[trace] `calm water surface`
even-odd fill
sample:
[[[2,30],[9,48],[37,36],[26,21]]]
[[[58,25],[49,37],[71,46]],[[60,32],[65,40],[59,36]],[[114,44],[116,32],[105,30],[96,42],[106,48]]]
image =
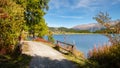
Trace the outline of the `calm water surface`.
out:
[[[109,40],[106,36],[99,34],[68,34],[64,35],[55,35],[53,36],[55,40],[59,40],[60,41],[69,43],[74,44],[75,44],[77,49],[81,51],[85,54],[86,57],[88,52],[88,51],[92,49],[93,49],[94,46],[99,47],[97,46],[101,46],[108,43],[109,41]]]

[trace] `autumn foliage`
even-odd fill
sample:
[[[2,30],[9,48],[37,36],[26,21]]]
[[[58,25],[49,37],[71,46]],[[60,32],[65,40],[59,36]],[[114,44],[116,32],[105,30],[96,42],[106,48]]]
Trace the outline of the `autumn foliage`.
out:
[[[107,14],[101,13],[99,13],[95,18],[97,22],[103,25],[112,32],[108,33],[108,31],[105,32],[105,34],[109,39],[111,43],[110,47],[109,45],[105,45],[100,47],[95,47],[91,50],[89,51],[88,56],[88,60],[93,63],[95,63],[93,67],[92,65],[92,68],[120,68],[120,33],[119,35],[120,31],[119,28],[120,30],[120,21],[119,21],[113,26],[111,26],[109,25],[110,19],[109,15],[106,13]]]
[[[97,62],[100,66],[98,67],[102,68],[106,68],[104,67],[109,68],[120,68],[120,60],[119,62],[120,58],[120,44],[116,45],[111,45],[113,46],[104,45],[104,46],[97,48],[92,49],[94,50],[89,51],[88,56],[88,58],[89,60]]]
[[[21,6],[17,4],[12,0],[0,0],[0,54],[7,54],[5,53],[11,54],[9,53],[13,52],[14,48],[15,48],[17,43],[18,43],[18,37],[20,34],[21,30],[23,26],[24,20],[24,10]]]

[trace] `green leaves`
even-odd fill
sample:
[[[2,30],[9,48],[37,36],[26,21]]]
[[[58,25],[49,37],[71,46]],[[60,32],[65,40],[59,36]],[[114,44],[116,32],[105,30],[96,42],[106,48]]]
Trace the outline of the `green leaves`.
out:
[[[1,12],[0,15],[5,14],[7,14],[7,17],[3,18],[1,16],[0,21],[0,40],[1,38],[0,42],[0,46],[1,46],[7,49],[10,47],[13,47],[9,49],[9,50],[13,49],[15,45],[16,45],[18,41],[17,40],[20,33],[22,26],[23,28],[24,20],[24,10],[21,6],[17,4],[13,1],[11,0],[6,0],[8,1],[4,0],[7,4],[3,4],[5,5],[1,7],[3,10],[2,14]],[[1,2],[3,0],[0,0],[0,4]]]
[[[55,41],[53,37],[53,35],[51,31],[49,31],[48,37],[48,41],[54,43]]]
[[[0,48],[3,48],[3,47],[9,50],[12,50],[14,48],[18,41],[18,37],[24,28],[24,30],[27,30],[32,31],[33,35],[38,34],[39,37],[42,37],[48,33],[48,28],[43,17],[45,14],[45,10],[48,6],[47,3],[48,5],[48,0],[0,0]],[[1,49],[0,50],[1,52]]]
[[[42,37],[47,34],[48,30],[48,28],[43,17],[45,14],[44,8],[45,10],[47,5],[48,7],[47,3],[48,5],[48,0],[31,0],[27,1],[27,2],[25,14],[25,18],[27,23],[26,24],[29,28],[30,33],[32,33],[34,37],[35,34],[38,34],[39,37]]]

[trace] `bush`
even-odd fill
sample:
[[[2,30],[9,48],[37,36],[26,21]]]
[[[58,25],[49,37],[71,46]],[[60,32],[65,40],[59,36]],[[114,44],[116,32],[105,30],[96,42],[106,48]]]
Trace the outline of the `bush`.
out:
[[[48,36],[48,41],[54,43],[55,42],[53,36],[52,32],[50,30]]]
[[[20,34],[22,26],[23,28],[24,20],[24,10],[21,6],[17,4],[12,0],[0,0],[0,48],[4,48],[6,51],[6,53],[11,53],[11,51],[13,51],[15,46],[18,42],[18,37]]]
[[[91,51],[89,52],[88,57],[89,55],[88,59],[91,61],[97,62],[99,64],[100,68],[120,68],[120,44],[116,44],[116,45],[109,46],[105,46],[97,48],[95,48]]]

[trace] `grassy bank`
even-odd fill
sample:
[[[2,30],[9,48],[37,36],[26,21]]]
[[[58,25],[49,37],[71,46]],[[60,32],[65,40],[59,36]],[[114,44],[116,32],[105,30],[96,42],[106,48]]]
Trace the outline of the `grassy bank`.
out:
[[[55,44],[53,44],[44,40],[40,39],[37,39],[33,41],[35,41],[40,42],[46,45],[50,46],[63,54],[64,57],[68,60],[72,62],[79,68],[83,67],[85,64],[86,59],[84,57],[83,53],[79,52],[81,51],[75,50],[74,51],[74,56],[73,54],[68,52],[64,53],[65,50],[61,48],[57,48],[56,49]]]
[[[78,34],[99,34],[97,33],[53,33],[53,35],[67,35],[65,34],[69,35]]]
[[[0,55],[0,68],[29,68],[29,63],[31,59],[31,56],[30,56],[23,54],[17,57],[13,57],[6,55],[2,56],[4,55]]]
[[[29,64],[32,58],[31,56],[24,54],[17,55],[19,54],[15,52],[14,54],[10,55],[0,55],[0,68],[29,68]],[[22,45],[25,46],[23,48],[23,52],[27,52],[28,50],[27,44]]]
[[[72,62],[79,68],[120,68],[120,63],[119,59],[120,61],[119,55],[120,57],[120,44],[116,44],[118,45],[107,46],[103,46],[98,48],[99,49],[95,48],[91,51],[90,52],[88,55],[88,58],[86,58],[79,56],[74,55],[70,53],[63,53],[61,52],[61,48],[57,48],[55,49],[62,53],[65,58],[66,56],[66,59]],[[47,43],[43,42],[45,44],[53,47],[56,45],[49,43]],[[77,55],[79,54],[77,53],[76,53]]]

